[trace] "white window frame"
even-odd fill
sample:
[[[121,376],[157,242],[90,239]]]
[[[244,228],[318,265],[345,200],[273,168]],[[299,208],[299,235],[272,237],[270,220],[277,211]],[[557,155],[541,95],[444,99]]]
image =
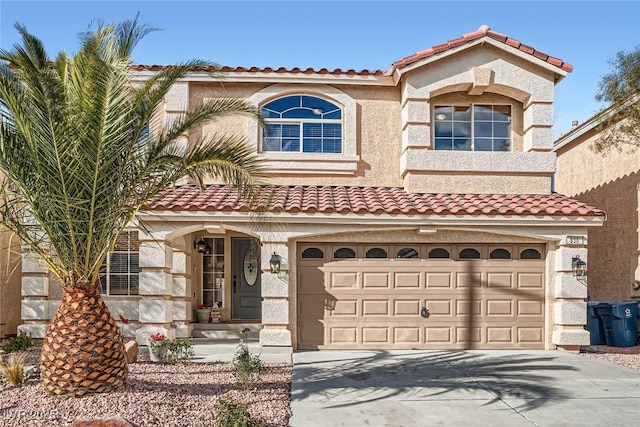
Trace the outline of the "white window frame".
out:
[[[261,152],[268,153],[279,152],[313,154],[322,154],[326,152],[304,152],[304,125],[309,123],[324,124],[339,124],[341,128],[340,145],[341,152],[325,153],[337,156],[341,155],[344,149],[343,136],[344,132],[342,128],[343,119],[326,119],[322,118],[318,119],[308,118],[264,118],[267,125],[272,124],[280,124],[293,125],[297,124],[299,128],[299,151],[269,150],[264,150],[264,135],[261,135],[259,148]],[[335,109],[327,113],[333,112],[337,110],[341,111],[341,116],[344,116],[342,109],[332,101],[324,97],[303,93],[299,94],[289,94],[269,100],[261,106],[261,111],[269,103],[283,98],[292,97],[300,97],[304,96],[321,99],[334,105]],[[283,113],[271,109],[275,113]],[[298,108],[307,108],[305,107],[295,107]],[[324,136],[319,138],[323,140]]]
[[[449,104],[443,103],[438,103],[433,106],[432,117],[433,128],[432,137],[433,150],[438,151],[450,151],[481,152],[498,152],[502,153],[509,152],[513,152],[513,128],[513,105],[508,103],[500,103],[480,102],[478,103],[453,103]],[[475,149],[475,107],[487,105],[492,107],[499,106],[505,106],[509,107],[509,133],[508,138],[509,146],[509,150],[481,150],[479,151]],[[436,148],[436,141],[437,137],[435,132],[435,123],[439,121],[436,118],[436,109],[440,107],[471,107],[470,120],[470,136],[469,136],[471,148],[470,150],[457,150],[453,148],[449,150]],[[452,136],[452,142],[456,138]]]
[[[357,103],[351,96],[333,86],[312,84],[308,85],[297,85],[281,83],[269,86],[257,92],[246,100],[258,108],[272,100],[290,95],[307,95],[321,98],[333,103],[342,109],[342,154],[334,153],[327,153],[272,151],[263,152],[261,148],[262,140],[262,130],[256,121],[250,119],[247,123],[247,135],[249,143],[253,146],[265,163],[267,169],[279,175],[301,175],[354,175],[357,171],[358,164],[360,157],[357,153]]]
[[[121,250],[109,252],[105,261],[105,269],[104,274],[100,279],[104,281],[104,288],[102,285],[100,290],[101,294],[107,296],[121,297],[132,296],[139,296],[140,281],[140,268],[138,264],[138,271],[131,271],[131,264],[130,262],[132,253],[138,253],[139,258],[139,247],[137,251],[133,250],[132,249],[131,241],[133,233],[137,233],[137,230],[125,230],[122,232],[127,234],[128,238],[126,251],[121,251]],[[113,253],[120,254],[127,254],[127,273],[111,273],[111,257]],[[127,276],[127,294],[111,294],[111,276]],[[131,285],[131,276],[138,276],[138,292],[132,294]]]

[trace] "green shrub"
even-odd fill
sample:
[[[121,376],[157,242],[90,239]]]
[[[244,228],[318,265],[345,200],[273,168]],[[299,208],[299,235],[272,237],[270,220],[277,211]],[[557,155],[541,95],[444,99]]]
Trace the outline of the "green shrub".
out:
[[[216,408],[218,412],[218,427],[259,427],[262,425],[257,421],[252,419],[249,413],[246,405],[229,398],[221,397],[216,404]]]
[[[17,336],[8,339],[4,341],[0,347],[5,354],[26,350],[33,346],[31,335],[21,331]]]
[[[233,364],[234,372],[241,385],[246,388],[252,384],[257,378],[259,373],[262,368],[263,363],[259,356],[260,355],[252,355],[247,346],[240,344],[236,353],[233,359]]]
[[[166,339],[150,341],[149,351],[154,353],[159,358],[161,362],[165,363],[188,362],[195,354],[190,340],[177,338],[172,340]]]

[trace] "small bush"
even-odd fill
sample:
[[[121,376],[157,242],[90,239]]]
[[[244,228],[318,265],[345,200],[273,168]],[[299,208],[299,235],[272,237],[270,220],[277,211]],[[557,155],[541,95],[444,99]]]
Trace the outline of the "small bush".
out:
[[[31,335],[22,331],[15,337],[9,338],[2,343],[1,348],[3,352],[7,354],[26,350],[33,346]]]
[[[25,378],[24,366],[26,358],[26,353],[11,353],[4,359],[0,361],[0,369],[5,378],[10,384],[15,386],[24,382]]]
[[[164,363],[188,362],[195,354],[192,344],[190,340],[176,338],[171,340],[166,339],[150,341],[149,350],[155,354]]]
[[[216,407],[218,414],[218,427],[259,427],[262,425],[257,421],[252,419],[246,405],[229,398],[222,397],[217,402]]]
[[[259,356],[251,354],[247,346],[240,344],[236,353],[233,359],[233,364],[234,372],[241,385],[246,388],[256,380],[259,373],[262,368],[263,363]]]

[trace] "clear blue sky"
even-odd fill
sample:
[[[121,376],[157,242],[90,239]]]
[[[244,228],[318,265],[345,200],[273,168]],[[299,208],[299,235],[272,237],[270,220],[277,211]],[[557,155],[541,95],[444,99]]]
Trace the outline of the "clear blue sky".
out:
[[[208,59],[222,65],[237,66],[363,69],[387,69],[395,60],[477,29],[482,24],[574,65],[574,71],[557,86],[556,94],[554,135],[568,132],[572,120],[585,121],[601,107],[594,99],[600,77],[609,70],[608,61],[619,51],[630,51],[640,43],[640,1],[499,1],[495,2],[427,1],[253,1],[66,1],[0,1],[0,46],[7,49],[18,39],[13,24],[17,21],[25,24],[30,32],[43,40],[51,57],[61,49],[71,53],[77,48],[77,35],[94,19],[110,22],[131,18],[140,11],[140,20],[161,27],[162,31],[150,34],[137,48],[134,62],[145,64],[169,64],[192,58]]]

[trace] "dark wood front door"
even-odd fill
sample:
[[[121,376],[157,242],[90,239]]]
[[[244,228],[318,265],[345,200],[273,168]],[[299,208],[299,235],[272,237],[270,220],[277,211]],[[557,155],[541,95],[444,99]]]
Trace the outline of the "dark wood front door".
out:
[[[256,239],[248,238],[232,238],[232,318],[236,319],[257,320],[261,320],[261,289],[260,248],[259,243]]]

